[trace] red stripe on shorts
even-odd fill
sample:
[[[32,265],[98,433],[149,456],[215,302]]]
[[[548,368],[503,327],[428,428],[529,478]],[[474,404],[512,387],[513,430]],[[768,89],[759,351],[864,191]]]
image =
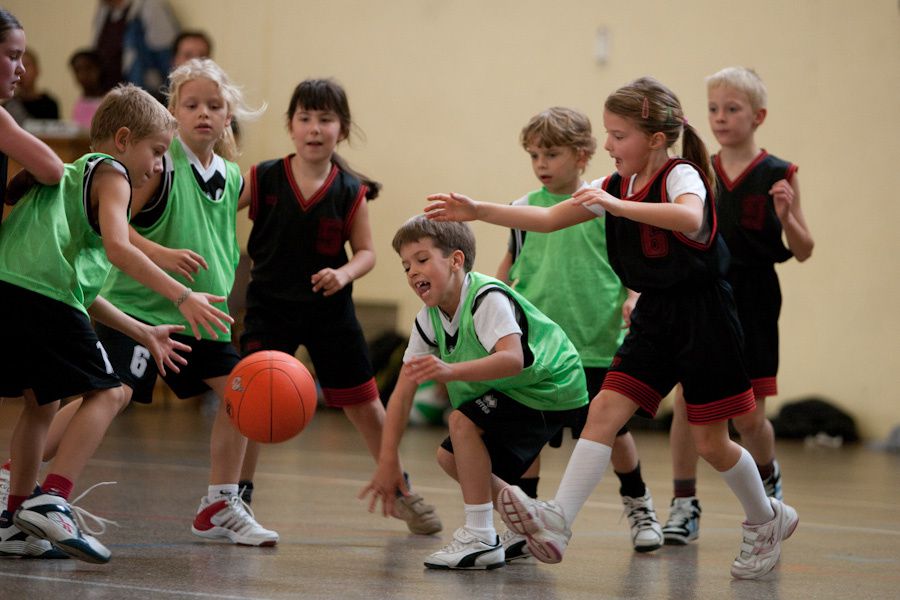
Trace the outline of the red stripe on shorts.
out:
[[[752,388],[754,393],[757,398],[764,398],[777,395],[777,381],[776,377],[767,377],[763,378],[753,379],[751,381]]]
[[[701,424],[717,422],[731,418],[753,411],[756,406],[755,398],[752,389],[748,389],[740,394],[700,405],[685,403],[689,424]]]
[[[651,387],[637,379],[621,372],[616,371],[612,371],[607,373],[601,388],[601,390],[607,389],[622,394],[637,404],[639,407],[652,416],[655,416],[661,401],[661,395]]]
[[[349,406],[361,404],[381,399],[379,393],[374,377],[360,385],[349,388],[323,388],[322,390],[327,406],[338,407]]]

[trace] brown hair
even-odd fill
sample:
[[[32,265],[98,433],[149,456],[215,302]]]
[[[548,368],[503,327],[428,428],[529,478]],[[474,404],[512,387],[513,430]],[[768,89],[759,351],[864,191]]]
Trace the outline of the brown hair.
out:
[[[460,250],[464,255],[464,263],[463,267],[465,272],[471,271],[474,263],[476,246],[474,234],[471,229],[466,223],[458,222],[442,222],[430,220],[424,215],[417,215],[406,221],[397,231],[392,241],[392,248],[399,254],[402,246],[427,238],[431,239],[436,247],[441,250],[445,257],[449,256],[454,250]]]
[[[528,146],[533,144],[545,148],[554,147],[567,147],[584,153],[585,158],[589,160],[595,153],[597,145],[596,139],[592,134],[592,128],[589,118],[584,114],[573,109],[562,107],[551,107],[532,117],[520,133],[520,144],[527,150]]]
[[[708,150],[695,129],[688,124],[677,96],[672,91],[652,77],[642,77],[618,89],[607,98],[604,106],[606,110],[629,120],[639,129],[648,135],[664,133],[667,148],[673,146],[681,135],[682,139],[682,156],[696,165],[706,177],[710,185],[714,186],[716,181],[711,165]]]
[[[132,84],[123,84],[112,89],[105,95],[92,120],[90,134],[90,142],[93,147],[113,137],[120,128],[127,127],[133,135],[133,141],[138,141],[160,132],[174,131],[177,127],[177,123],[172,115],[154,98],[144,90]]]

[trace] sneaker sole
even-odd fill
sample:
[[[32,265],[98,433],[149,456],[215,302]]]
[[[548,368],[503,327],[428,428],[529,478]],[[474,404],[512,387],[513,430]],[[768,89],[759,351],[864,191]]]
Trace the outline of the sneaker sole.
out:
[[[659,549],[663,547],[664,543],[659,543],[661,544],[652,545],[634,546],[634,550],[639,553],[645,553],[652,552]]]
[[[248,540],[241,537],[226,529],[218,527],[206,530],[200,530],[192,526],[191,530],[193,534],[205,539],[214,540],[227,540],[234,544],[239,545],[255,547],[271,547],[277,544],[278,538],[271,540],[269,539],[261,541]]]
[[[563,552],[554,541],[540,539],[535,535],[542,529],[536,524],[537,518],[510,492],[509,488],[504,488],[498,495],[501,510],[500,514],[503,521],[508,527],[517,533],[526,537],[527,545],[533,556],[542,562],[550,564],[555,564],[561,562],[563,556]]]
[[[683,546],[687,545],[692,541],[698,539],[699,535],[690,536],[692,535],[684,536],[680,534],[666,533],[664,530],[664,545],[668,545]]]
[[[38,545],[33,542],[27,541],[19,542],[4,542],[4,548],[0,549],[0,557],[31,559],[69,559],[69,555],[55,548],[44,550]]]
[[[465,571],[472,570],[492,570],[503,567],[507,564],[505,562],[493,563],[486,565],[476,565],[463,567],[457,566],[452,566],[434,563],[424,562],[424,566],[429,569],[436,570],[461,570]]]
[[[40,523],[28,521],[17,513],[15,520],[16,527],[35,537],[43,539],[51,543],[53,547],[71,557],[76,559],[95,564],[104,564],[109,562],[111,556],[105,556],[98,554],[86,544],[75,539],[71,539],[59,541],[54,540],[45,532]],[[38,516],[41,520],[47,520],[46,518]]]

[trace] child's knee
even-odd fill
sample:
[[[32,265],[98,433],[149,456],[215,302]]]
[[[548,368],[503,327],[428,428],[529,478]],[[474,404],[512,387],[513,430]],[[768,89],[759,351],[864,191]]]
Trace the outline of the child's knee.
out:
[[[455,462],[455,458],[453,454],[442,447],[439,447],[437,453],[437,461],[440,467],[448,474],[455,477],[456,469]]]
[[[478,432],[478,429],[474,422],[461,412],[459,410],[455,410],[450,413],[448,420],[448,426],[451,437],[469,433]]]

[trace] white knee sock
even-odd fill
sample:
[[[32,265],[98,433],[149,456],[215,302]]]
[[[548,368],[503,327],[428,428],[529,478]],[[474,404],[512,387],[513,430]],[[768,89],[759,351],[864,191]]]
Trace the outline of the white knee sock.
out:
[[[742,448],[741,456],[737,463],[730,469],[721,473],[723,478],[742,504],[748,524],[759,524],[771,521],[775,516],[770,502],[766,495],[765,490],[756,465],[748,450]]]
[[[612,448],[603,444],[582,438],[577,441],[565,471],[555,498],[556,502],[560,505],[569,526],[573,523],[578,513],[596,486],[601,480],[611,458]]]
[[[491,544],[495,543],[496,537],[496,533],[493,522],[493,511],[494,507],[492,501],[484,504],[465,504],[466,527],[484,541]]]

